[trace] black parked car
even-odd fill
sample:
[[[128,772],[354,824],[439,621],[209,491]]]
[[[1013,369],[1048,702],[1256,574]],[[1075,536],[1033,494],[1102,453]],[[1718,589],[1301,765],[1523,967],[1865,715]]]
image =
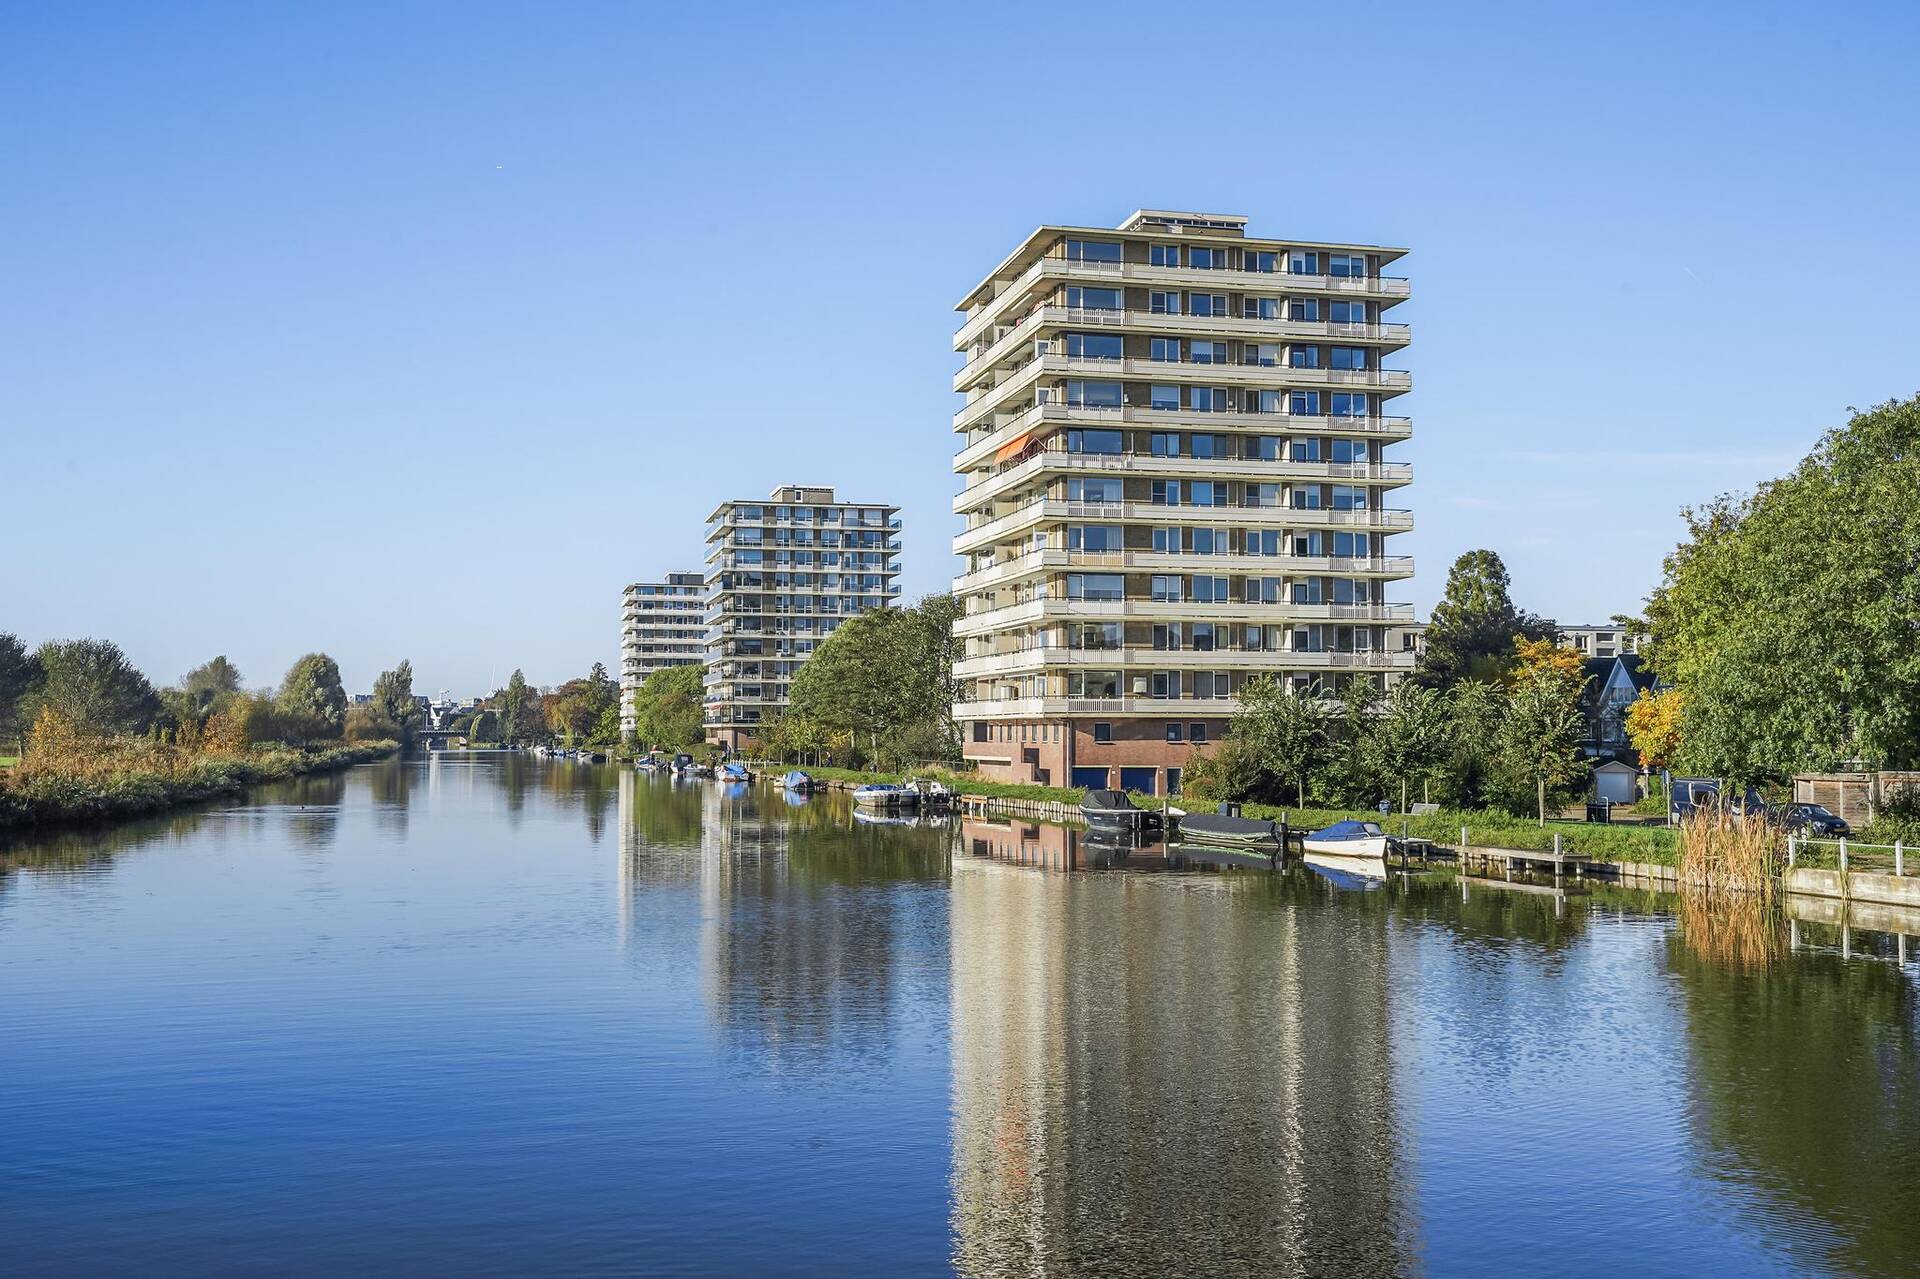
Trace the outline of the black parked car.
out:
[[[1806,833],[1823,838],[1851,836],[1851,828],[1847,822],[1822,805],[1803,803],[1791,803],[1780,809],[1780,820],[1785,829],[1798,833]]]

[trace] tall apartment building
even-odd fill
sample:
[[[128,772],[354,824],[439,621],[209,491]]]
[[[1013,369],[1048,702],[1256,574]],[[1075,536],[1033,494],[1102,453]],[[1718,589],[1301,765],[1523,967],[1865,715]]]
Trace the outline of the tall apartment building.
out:
[[[1404,249],[1249,237],[1244,217],[1141,211],[1114,229],[1040,227],[958,304],[965,317],[953,344],[966,360],[953,385],[968,398],[955,417],[964,530],[955,540],[964,655],[957,668],[964,755],[987,774],[1016,780],[1174,792],[1189,760],[1219,737],[1247,680],[1266,675],[1329,695],[1355,677],[1382,685],[1411,668],[1414,653],[1388,641],[1388,624],[1411,622],[1411,605],[1386,602],[1390,584],[1412,576],[1411,558],[1390,553],[1391,538],[1412,528],[1411,513],[1387,506],[1411,469],[1390,455],[1412,433],[1408,419],[1387,412],[1411,376],[1381,366],[1411,335],[1386,315],[1410,294],[1407,280],[1383,274]]]
[[[766,715],[786,705],[793,675],[810,654],[844,619],[872,609],[890,607],[898,594],[899,508],[890,504],[839,502],[832,487],[792,485],[775,489],[767,500],[724,501],[708,518],[706,727],[709,741],[737,751],[749,747]]]
[[[703,613],[704,578],[697,572],[670,572],[664,582],[631,583],[623,590],[620,676],[622,733],[627,735],[635,730],[634,692],[647,677],[669,667],[694,664],[702,660],[705,636]]]

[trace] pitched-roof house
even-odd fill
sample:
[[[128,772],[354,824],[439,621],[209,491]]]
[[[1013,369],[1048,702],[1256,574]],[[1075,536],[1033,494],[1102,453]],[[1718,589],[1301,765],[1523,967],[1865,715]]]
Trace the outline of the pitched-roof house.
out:
[[[1608,658],[1589,658],[1582,664],[1587,679],[1580,703],[1587,722],[1587,733],[1581,744],[1584,753],[1597,761],[1614,760],[1637,764],[1638,758],[1628,739],[1625,723],[1625,710],[1641,693],[1655,688],[1655,677],[1638,654],[1626,654]]]

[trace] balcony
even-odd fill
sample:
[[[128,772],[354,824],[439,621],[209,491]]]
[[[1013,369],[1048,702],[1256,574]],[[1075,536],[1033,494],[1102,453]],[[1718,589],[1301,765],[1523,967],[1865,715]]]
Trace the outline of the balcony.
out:
[[[1301,509],[1286,507],[1160,505],[1143,502],[1099,504],[1050,500],[1031,502],[1004,515],[975,525],[955,537],[952,548],[957,555],[983,550],[1041,524],[1066,521],[1125,522],[1289,529],[1321,529],[1328,528],[1403,531],[1413,526],[1411,511],[1380,509],[1361,510]]]
[[[1359,480],[1385,487],[1397,487],[1412,482],[1412,469],[1409,463],[1373,462],[1347,463],[1248,458],[1202,458],[1159,456],[1144,454],[1077,454],[1047,450],[1031,456],[987,478],[971,484],[953,499],[952,508],[957,515],[966,513],[1036,481],[1045,473],[1211,479],[1240,479],[1257,482]]]
[[[956,619],[951,630],[955,637],[965,638],[1054,621],[1207,621],[1231,623],[1250,622],[1272,625],[1288,625],[1318,621],[1401,623],[1413,620],[1412,604],[1398,603],[1342,604],[1242,601],[1199,602],[1194,600],[1168,601],[1134,598],[1119,600],[1079,600],[1048,597],[970,613]]]
[[[1306,650],[1188,649],[1170,650],[1139,646],[1116,648],[1075,648],[1064,646],[1041,646],[1018,651],[963,659],[954,664],[955,678],[991,678],[1015,674],[1031,674],[1050,669],[1197,670],[1252,671],[1266,673],[1363,669],[1374,670],[1411,669],[1413,656],[1379,649],[1341,652]]]
[[[1315,295],[1380,300],[1392,304],[1410,297],[1410,283],[1406,278],[1389,276],[1338,276],[1160,266],[1138,263],[1105,263],[1070,260],[1063,257],[1043,257],[1019,273],[997,296],[968,316],[954,337],[955,350],[966,350],[984,334],[1058,283],[1070,282],[1110,287],[1123,284],[1156,285],[1185,290],[1217,289],[1226,292],[1248,292],[1268,296]]]
[[[1265,342],[1348,342],[1394,350],[1411,342],[1410,325],[1400,324],[1341,323],[1248,317],[1241,315],[1208,316],[1133,310],[1097,310],[1044,304],[1033,309],[1010,330],[970,358],[953,379],[953,390],[965,393],[998,366],[1031,350],[1031,343],[1043,335],[1061,329],[1133,332]]]
[[[1317,435],[1404,439],[1413,434],[1410,418],[1383,416],[1359,417],[1250,412],[1209,412],[1190,409],[1158,410],[1144,407],[1096,408],[1052,403],[1032,406],[995,427],[973,433],[954,459],[954,471],[963,474],[989,464],[1000,449],[1028,434],[1062,426],[1106,427],[1141,426],[1162,429],[1194,428],[1225,431],[1248,428],[1282,436]]]
[[[1391,579],[1410,577],[1415,570],[1412,556],[1333,557],[1319,556],[1200,555],[1188,552],[1171,553],[1136,550],[1117,552],[1087,552],[1045,548],[995,560],[993,564],[953,578],[953,592],[959,596],[1047,572],[1069,569],[1213,572],[1291,577],[1320,574]]]

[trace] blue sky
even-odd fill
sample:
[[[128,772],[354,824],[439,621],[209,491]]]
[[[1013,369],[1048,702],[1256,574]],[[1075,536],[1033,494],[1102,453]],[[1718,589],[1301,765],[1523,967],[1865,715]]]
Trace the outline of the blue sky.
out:
[[[219,651],[263,683],[314,647],[339,657],[351,688],[410,656],[421,688],[478,691],[517,665],[542,684],[615,659],[620,585],[699,563],[704,515],[721,499],[803,481],[905,506],[907,594],[943,589],[950,570],[952,303],[1038,223],[1112,224],[1139,206],[1246,213],[1256,233],[1408,244],[1415,343],[1392,364],[1414,370],[1412,462],[1418,577],[1400,593],[1426,611],[1454,555],[1484,544],[1506,557],[1523,607],[1582,622],[1638,605],[1679,532],[1678,508],[1786,470],[1846,408],[1920,392],[1920,334],[1906,295],[1920,274],[1920,19],[1914,6],[1280,6],[1202,16],[1169,6],[338,5],[7,5],[0,24],[0,631],[114,637],[160,681]]]

